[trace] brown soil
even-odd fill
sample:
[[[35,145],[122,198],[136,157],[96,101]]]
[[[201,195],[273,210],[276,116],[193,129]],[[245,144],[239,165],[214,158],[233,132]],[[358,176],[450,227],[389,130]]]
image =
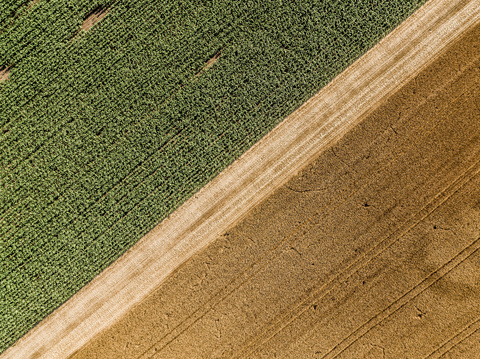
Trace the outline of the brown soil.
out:
[[[208,60],[199,72],[197,72],[195,76],[197,76],[201,74],[204,71],[208,69],[214,65],[221,56],[221,52],[217,52],[212,58]]]
[[[419,352],[471,344],[475,331],[475,317],[476,272],[459,272],[464,265],[474,269],[479,204],[475,200],[479,123],[475,123],[479,49],[475,40],[479,29],[425,71],[426,67],[480,19],[480,0],[432,0],[302,106],[74,296],[0,356],[4,358],[75,358],[201,357],[281,355],[318,357],[340,355],[352,357],[394,355],[398,343],[388,343],[388,330],[404,331],[404,351],[415,347]],[[419,347],[407,327],[408,315],[402,328],[394,318],[412,305],[417,332],[428,337]],[[446,305],[453,310],[437,313],[437,305]],[[438,327],[450,318],[451,328]],[[429,293],[436,299],[420,298]]]
[[[112,327],[98,336],[71,358],[206,358],[229,357],[354,358],[417,358],[446,356],[456,351],[471,359],[477,354],[480,332],[480,31],[478,27],[376,110],[331,149],[323,154],[205,250],[191,258],[151,295]]]
[[[89,14],[84,21],[81,27],[81,30],[86,31],[90,30],[91,28],[99,22],[106,16],[110,9],[106,8],[98,8]]]
[[[0,82],[3,82],[8,80],[10,73],[10,68],[8,67],[4,67],[6,68],[0,68]]]

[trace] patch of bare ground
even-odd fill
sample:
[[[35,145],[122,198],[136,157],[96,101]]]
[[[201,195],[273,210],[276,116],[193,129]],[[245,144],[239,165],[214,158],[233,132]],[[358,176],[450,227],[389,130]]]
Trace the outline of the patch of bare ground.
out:
[[[98,23],[107,15],[110,10],[109,8],[105,8],[99,7],[88,14],[81,26],[81,30],[84,31],[88,31],[94,26]]]
[[[198,76],[202,73],[207,70],[214,65],[221,56],[221,52],[219,51],[205,63],[201,70],[197,72],[195,76]]]
[[[9,77],[10,73],[10,67],[4,67],[0,68],[0,83],[3,82],[7,81]]]
[[[479,28],[471,29],[480,22],[480,0],[432,0],[301,107],[72,298],[0,357],[5,358],[161,358],[280,357],[348,358],[375,357],[426,357],[445,345],[469,337],[479,312],[480,166],[480,121]]]

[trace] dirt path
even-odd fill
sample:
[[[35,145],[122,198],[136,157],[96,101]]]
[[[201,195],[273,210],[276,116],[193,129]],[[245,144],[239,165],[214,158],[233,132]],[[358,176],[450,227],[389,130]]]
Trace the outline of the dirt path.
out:
[[[353,140],[360,148],[351,149],[353,156],[347,156],[348,146],[335,146],[334,151],[324,152],[365,118],[387,98],[424,69],[448,46],[480,20],[480,0],[461,1],[434,0],[429,2],[391,34],[284,121],[221,174],[152,231],[116,262],[3,354],[0,358],[28,358],[32,357],[61,358],[67,357],[91,341],[76,357],[123,357],[152,357],[158,352],[159,357],[204,356],[216,349],[234,355],[246,355],[278,340],[296,350],[291,340],[281,341],[282,335],[291,338],[282,328],[291,328],[301,316],[304,300],[292,307],[304,293],[318,293],[317,289],[294,286],[285,292],[291,314],[282,314],[282,302],[278,302],[277,312],[267,312],[265,322],[257,321],[258,311],[240,308],[239,303],[253,300],[246,294],[237,298],[228,293],[248,293],[246,282],[255,287],[265,300],[252,305],[256,308],[268,302],[266,295],[273,295],[266,278],[256,282],[247,279],[258,274],[256,263],[260,263],[266,276],[276,277],[274,269],[290,268],[284,279],[291,285],[298,273],[280,260],[276,266],[264,265],[266,258],[276,252],[272,259],[284,256],[301,257],[310,250],[290,246],[277,253],[275,238],[304,231],[306,213],[294,222],[277,220],[273,227],[262,218],[249,237],[253,246],[244,246],[245,254],[228,235],[219,237],[230,229],[245,226],[255,213],[269,213],[265,206],[279,198],[274,195],[246,217],[248,213],[320,154],[333,163],[328,168],[327,181],[315,188],[292,187],[292,182],[275,193],[287,192],[299,198],[322,193],[321,200],[337,201],[357,187],[357,183],[370,190],[378,184],[375,179],[388,177],[389,172],[425,176],[424,168],[411,166],[411,158],[403,155],[404,163],[391,154],[398,152],[413,155],[412,138],[405,137],[405,148],[387,141],[393,149],[375,158],[375,167],[349,169],[349,162],[369,144],[375,131]],[[343,242],[328,242],[329,248],[321,248],[321,253],[329,253],[325,260],[325,271],[310,275],[323,275],[331,294],[340,278],[331,275],[336,269],[346,265],[343,276],[349,278],[351,272],[364,267],[373,256],[362,255],[377,250],[366,245],[368,231],[392,227],[396,220],[374,222],[375,208],[382,209],[386,204],[369,202],[367,194],[355,189],[364,205],[355,210],[357,216],[346,220],[337,213],[330,220],[342,228],[350,228],[366,243],[358,242],[359,255],[350,257],[339,249],[354,250],[349,237]],[[432,201],[442,188],[458,183],[439,164],[443,156],[427,156],[428,160],[417,158],[420,164],[434,160],[426,183],[415,182],[420,188],[396,185],[399,193],[384,197],[402,199],[404,210]],[[132,313],[158,294],[160,284],[163,293],[174,295],[165,299],[165,303],[175,304],[174,298],[183,298],[189,305],[177,305],[166,311],[158,303],[150,309],[161,308],[161,314],[144,316],[160,322],[143,332],[137,322],[137,329],[144,334],[142,343],[129,345],[129,341],[106,341],[105,333],[128,332],[128,327],[121,327]],[[251,332],[228,331],[225,323],[231,323],[232,312],[250,319]],[[227,260],[218,277],[188,271],[196,263],[206,270],[214,267],[217,258]],[[349,194],[348,198],[336,204],[324,203],[326,210],[351,211],[353,196]],[[286,212],[309,209],[314,213],[319,205],[309,200],[284,209]],[[337,353],[344,353],[356,343],[361,343],[365,335],[342,341]],[[396,128],[392,122],[390,131],[394,134],[415,128],[410,122]],[[268,243],[255,247],[253,243],[262,243],[258,234],[268,229]],[[226,336],[235,335],[241,345],[225,348],[229,342]],[[453,163],[462,171],[466,171],[465,161],[458,155]],[[206,336],[205,345],[192,345],[192,334],[199,341]],[[167,288],[190,288],[183,296]],[[411,204],[408,200],[408,190],[419,191]],[[91,351],[99,343],[105,343],[105,352]],[[352,132],[364,130],[370,121],[365,121]],[[325,191],[330,185],[329,181],[339,181],[334,190]],[[258,248],[253,257],[247,256],[249,248]],[[355,178],[353,174],[362,175],[349,184],[340,182]],[[191,257],[217,239],[214,244],[200,254]],[[159,337],[154,328],[165,330],[165,335]],[[405,231],[414,224],[404,219]],[[262,252],[266,257],[259,262],[255,256]],[[184,315],[173,315],[177,306]],[[197,273],[198,277],[192,285],[192,273]],[[398,122],[405,120],[404,116],[396,114]],[[448,143],[448,137],[441,137],[440,143]],[[280,198],[280,207],[284,207],[285,198]],[[474,140],[470,140],[471,149],[475,151]],[[205,254],[209,254],[208,260],[200,262]],[[460,66],[453,73],[464,73]],[[385,177],[377,177],[371,174],[379,172]],[[465,150],[457,149],[459,154],[466,154]],[[274,216],[287,216],[281,211]],[[353,221],[363,226],[352,227]],[[310,333],[305,329],[305,342]],[[424,100],[435,95],[427,93]],[[332,348],[328,355],[337,354]],[[183,349],[190,348],[192,356]],[[229,281],[228,272],[235,278]]]
[[[480,109],[480,31],[479,25],[414,79],[380,106],[329,150],[321,155],[206,249],[192,257],[151,294],[114,325],[83,347],[71,358],[192,358],[233,357],[350,358],[438,358],[444,355],[471,358],[477,353],[480,327]]]
[[[480,30],[478,26],[408,84],[391,97],[329,150],[325,152],[206,249],[192,257],[147,298],[116,323],[75,354],[72,358],[211,358],[220,357],[363,358],[401,358],[434,357],[460,350],[467,356],[475,357],[475,335],[480,325],[480,114]]]

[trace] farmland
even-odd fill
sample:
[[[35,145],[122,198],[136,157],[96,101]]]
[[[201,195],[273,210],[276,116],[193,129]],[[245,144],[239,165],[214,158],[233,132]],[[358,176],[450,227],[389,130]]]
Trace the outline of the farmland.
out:
[[[4,350],[23,334],[72,295],[296,108],[379,40],[424,1],[352,1],[292,3],[276,1],[264,2],[220,3],[129,1],[104,2],[98,1],[11,2],[0,11],[0,69],[9,69],[9,76],[0,83],[0,254],[2,263],[0,274],[0,351]],[[110,9],[105,17],[87,31],[81,29],[84,19],[98,7]]]
[[[104,358],[326,358],[477,358],[480,342],[480,134],[480,20],[477,25],[398,91],[380,104],[358,125],[224,233],[203,251],[195,254],[140,303],[69,358]]]

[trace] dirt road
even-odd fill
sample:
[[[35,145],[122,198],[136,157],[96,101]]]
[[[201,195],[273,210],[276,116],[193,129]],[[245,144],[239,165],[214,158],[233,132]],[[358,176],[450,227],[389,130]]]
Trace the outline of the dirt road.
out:
[[[477,279],[461,273],[450,280],[460,266],[475,266],[477,226],[479,214],[469,199],[476,188],[479,126],[464,109],[475,105],[478,47],[461,49],[458,63],[440,59],[434,70],[446,76],[431,76],[426,68],[440,53],[480,20],[480,1],[431,1],[288,118],[82,290],[13,346],[0,358],[63,357],[113,358],[254,356],[291,353],[293,357],[314,345],[316,357],[346,356],[360,349],[372,357],[387,349],[376,339],[396,328],[394,319],[430,288],[468,285]],[[414,238],[428,237],[431,223],[440,234],[418,249]],[[467,213],[456,222],[449,223],[447,215],[434,220],[432,213]],[[384,101],[423,70],[422,74],[402,89],[400,98]],[[446,243],[445,250],[432,254],[442,237]],[[430,318],[421,301],[415,304],[423,317]],[[400,269],[412,265],[419,267],[399,277]],[[343,314],[348,325],[337,325]],[[464,88],[472,89],[472,96],[463,94]],[[458,123],[450,120],[458,114],[462,114]],[[444,350],[433,342],[432,350]],[[451,233],[462,233],[461,241]],[[472,284],[465,294],[477,289]],[[395,278],[395,285],[383,278]]]
[[[403,358],[476,357],[480,335],[480,120],[480,25],[368,116],[363,122],[351,131],[205,250],[191,258],[150,295],[113,326],[94,339],[71,358],[214,358],[218,357],[357,358]]]

